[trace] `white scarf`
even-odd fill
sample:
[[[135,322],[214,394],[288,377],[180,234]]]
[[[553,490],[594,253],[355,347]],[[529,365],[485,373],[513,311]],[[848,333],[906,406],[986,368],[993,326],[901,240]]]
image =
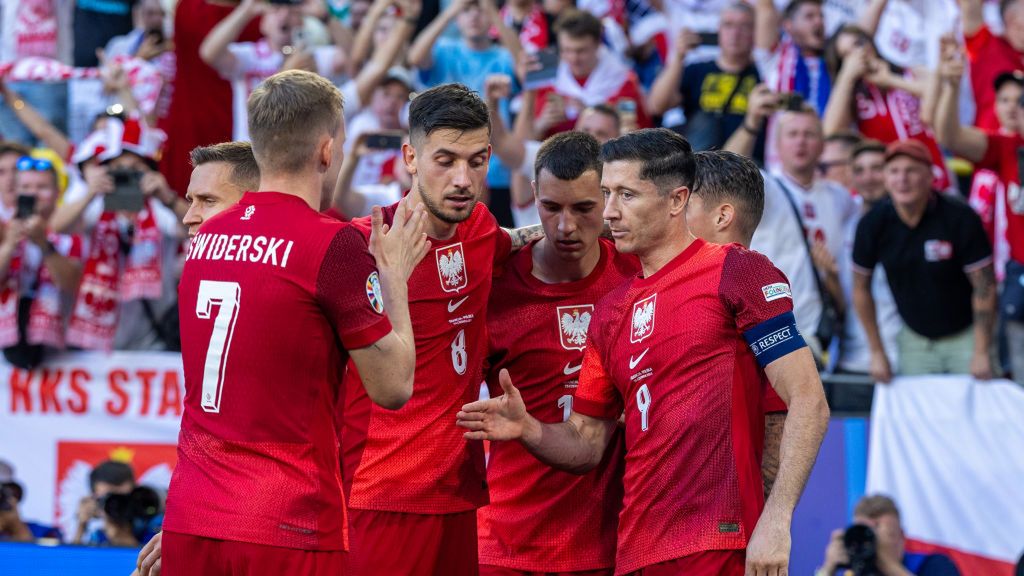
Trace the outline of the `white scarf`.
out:
[[[588,77],[584,85],[580,85],[565,62],[559,63],[555,84],[555,89],[559,94],[579,101],[588,106],[592,106],[606,103],[619,92],[622,86],[628,79],[630,70],[617,56],[609,52],[606,47],[600,46],[598,53],[598,64]]]

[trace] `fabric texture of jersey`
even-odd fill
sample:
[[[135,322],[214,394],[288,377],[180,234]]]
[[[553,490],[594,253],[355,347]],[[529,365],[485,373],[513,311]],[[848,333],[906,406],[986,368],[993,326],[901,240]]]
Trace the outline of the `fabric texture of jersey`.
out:
[[[464,404],[477,400],[487,348],[485,315],[495,261],[504,262],[510,251],[510,240],[481,202],[466,221],[459,224],[453,237],[447,240],[431,239],[431,248],[409,279],[409,301],[416,346],[416,364],[413,396],[402,409],[393,411],[373,406],[351,365],[346,378],[342,443],[346,482],[351,478],[351,504],[353,508],[422,514],[449,514],[475,509],[487,503],[482,441],[465,441],[461,429],[455,426],[455,416]],[[369,218],[361,218],[352,223],[369,236]],[[391,223],[397,204],[384,210],[385,223]]]
[[[556,470],[541,462],[517,442],[491,443],[487,474],[491,503],[478,512],[480,528],[480,563],[530,571],[555,572],[580,571],[614,567],[617,518],[622,498],[623,449],[621,432],[616,432],[600,466],[584,476]],[[636,258],[618,253],[610,241],[600,240],[601,256],[596,268],[584,279],[570,283],[546,284],[532,275],[534,242],[515,255],[503,273],[495,279],[488,312],[490,347],[488,383],[494,397],[502,394],[497,375],[504,367],[521,393],[528,412],[542,422],[562,422],[570,414],[587,341],[587,332],[599,299],[640,271]]]
[[[161,551],[161,573],[165,576],[263,576],[271,574],[287,574],[291,576],[345,576],[345,552],[336,550],[326,551],[301,550],[194,536],[165,531],[162,536]]]
[[[376,266],[361,233],[315,212],[299,197],[272,192],[246,193],[240,203],[208,221],[190,246],[179,289],[180,313],[186,393],[175,469],[168,494],[165,529],[185,534],[308,550],[343,550],[346,523],[333,410],[349,350],[368,346],[392,331],[383,309],[373,304]]]
[[[620,574],[703,551],[745,549],[764,504],[760,467],[764,428],[761,372],[752,347],[763,358],[777,350],[803,344],[792,319],[792,295],[786,278],[765,257],[735,245],[721,246],[697,240],[655,274],[634,280],[613,291],[598,303],[574,405],[576,412],[598,418],[615,419],[625,410],[626,462],[623,509],[619,522],[616,573]],[[780,329],[765,336],[765,329],[781,325]]]

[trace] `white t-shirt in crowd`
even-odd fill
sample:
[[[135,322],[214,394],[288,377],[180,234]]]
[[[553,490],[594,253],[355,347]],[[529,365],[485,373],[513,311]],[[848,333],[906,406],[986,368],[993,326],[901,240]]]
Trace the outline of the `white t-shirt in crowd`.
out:
[[[776,176],[765,173],[765,201],[762,219],[752,239],[751,248],[767,256],[789,279],[793,295],[794,312],[799,330],[810,341],[816,330],[822,314],[822,300],[814,277],[815,271],[802,236],[805,228],[809,241],[822,240],[836,259],[840,270],[849,263],[844,256],[844,248],[846,223],[856,216],[856,206],[848,191],[837,183],[817,179],[810,189],[804,189],[783,175]],[[803,225],[798,221],[786,194],[791,194],[801,214]]]
[[[356,188],[373,185],[386,184],[395,179],[396,171],[404,168],[400,165],[402,161],[400,149],[375,151],[362,155],[353,176],[352,186]],[[361,135],[381,132],[381,124],[375,115],[369,110],[364,110],[351,119],[347,126],[347,134],[344,146],[346,154],[350,154],[355,143]]]

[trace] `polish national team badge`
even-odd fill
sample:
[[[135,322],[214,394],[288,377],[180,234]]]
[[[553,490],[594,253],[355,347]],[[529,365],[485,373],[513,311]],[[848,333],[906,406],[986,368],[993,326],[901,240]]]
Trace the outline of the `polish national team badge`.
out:
[[[467,286],[466,262],[462,242],[440,248],[435,251],[439,277],[442,289],[446,292],[457,292]]]
[[[378,272],[374,270],[368,277],[366,283],[366,291],[367,297],[372,308],[377,314],[383,314],[384,308],[382,293]]]
[[[576,306],[561,306],[556,308],[556,315],[558,322],[561,344],[565,350],[582,350],[586,347],[588,330],[593,314],[594,305],[578,305]]]
[[[634,303],[632,315],[632,324],[630,338],[630,343],[637,343],[645,339],[653,332],[655,316],[656,302],[656,294],[653,295]]]

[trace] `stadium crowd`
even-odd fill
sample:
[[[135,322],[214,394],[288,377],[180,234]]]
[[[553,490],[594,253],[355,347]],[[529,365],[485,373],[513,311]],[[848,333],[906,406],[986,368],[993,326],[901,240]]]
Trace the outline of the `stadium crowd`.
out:
[[[590,168],[566,166],[556,153],[588,156],[588,143],[557,135],[583,132],[605,147],[601,157],[647,161],[644,137],[667,149],[679,144],[655,126],[686,137],[695,157],[685,218],[692,234],[712,242],[737,243],[766,256],[783,275],[787,298],[833,411],[870,411],[872,384],[901,375],[970,374],[981,381],[1005,376],[1024,386],[1024,99],[1024,0],[578,0],[430,0],[309,0],[292,2],[189,0],[0,0],[0,343],[7,363],[30,370],[59,350],[183,350],[177,298],[185,261],[203,222],[258,188],[266,166],[255,143],[271,121],[254,122],[252,94],[279,71],[311,71],[341,92],[344,137],[319,185],[328,216],[354,223],[374,250],[373,206],[390,206],[429,178],[409,168],[410,117],[417,95],[437,86],[461,84],[484,101],[493,155],[484,159],[485,203],[499,225],[510,230],[511,250],[532,247],[530,236],[559,208],[539,193],[542,170],[564,182],[585,178]],[[111,463],[93,481],[75,543],[138,545],[150,539],[157,514],[128,472]],[[458,492],[430,501],[430,491],[361,480],[405,453],[398,449],[365,456],[342,475],[352,496],[351,520],[366,556],[387,537],[366,510],[388,493],[402,512],[431,514],[457,500],[475,510],[488,496]],[[128,528],[109,520],[103,483],[135,497],[152,514]],[[347,395],[345,411],[370,413],[369,401],[385,406],[366,360],[353,354],[366,392]],[[489,473],[492,526],[507,520],[501,498],[522,498],[510,484],[513,468]],[[480,563],[549,572],[540,565],[507,563],[506,544],[480,532]],[[377,429],[346,429],[342,451],[358,451],[389,438]],[[788,405],[768,391],[764,395],[766,444]],[[405,323],[390,310],[395,297],[386,283],[365,288],[386,302],[399,340]],[[0,512],[8,537],[27,540],[44,532],[7,521],[7,507]],[[485,329],[474,323],[451,348],[453,364],[469,340],[484,341]],[[516,388],[478,368],[465,378],[487,381],[495,396]],[[869,500],[864,517],[899,516],[892,501]],[[466,231],[465,251],[496,262],[503,246],[474,247]],[[406,296],[412,327],[421,330],[418,304],[412,283]],[[444,438],[406,466],[443,458]],[[492,363],[495,348],[524,335],[490,330]],[[523,310],[504,310],[492,299],[490,313],[513,325]],[[564,327],[562,348],[580,331],[580,308]],[[592,398],[580,402],[593,421],[606,409]],[[638,151],[614,148],[628,134],[640,134]],[[466,259],[445,276],[456,286],[460,269],[479,276]],[[608,569],[605,548],[593,550],[594,569]],[[528,450],[547,463],[561,461],[524,440]],[[622,281],[637,269],[601,258],[601,266],[622,266]],[[825,564],[831,572],[843,554],[830,548]],[[514,456],[492,446],[491,461]],[[554,272],[551,284],[580,280]],[[474,298],[466,308],[485,310],[487,301]],[[398,212],[386,215],[406,235]],[[459,229],[487,228],[473,218]],[[394,277],[416,275],[396,264]],[[374,407],[375,426],[389,416]],[[574,410],[572,397],[557,412]],[[614,491],[602,485],[578,490]]]

